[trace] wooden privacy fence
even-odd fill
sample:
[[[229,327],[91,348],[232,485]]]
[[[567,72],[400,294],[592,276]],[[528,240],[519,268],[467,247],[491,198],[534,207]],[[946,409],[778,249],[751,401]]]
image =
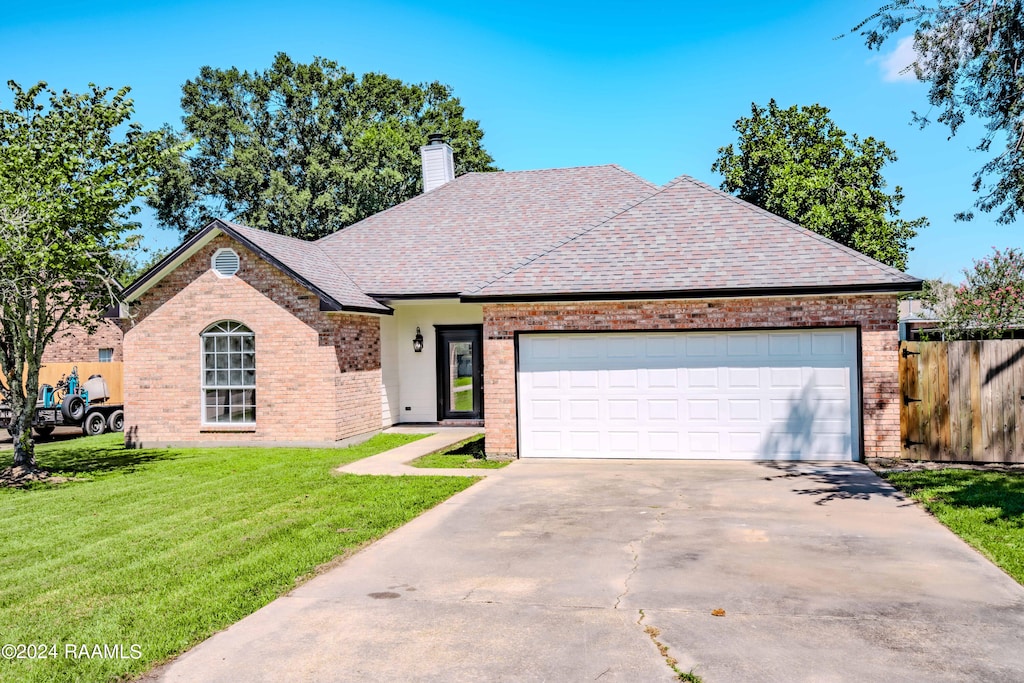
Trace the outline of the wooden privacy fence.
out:
[[[1024,462],[1024,340],[900,342],[899,367],[902,456],[907,459],[973,462]]]

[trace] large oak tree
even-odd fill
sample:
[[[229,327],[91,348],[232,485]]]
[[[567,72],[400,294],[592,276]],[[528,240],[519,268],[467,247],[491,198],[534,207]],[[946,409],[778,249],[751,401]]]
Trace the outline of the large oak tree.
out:
[[[483,133],[478,122],[464,117],[464,109],[449,87],[437,82],[411,85],[377,72],[358,77],[332,61],[317,57],[309,64],[297,63],[281,52],[267,71],[257,72],[202,67],[199,76],[183,85],[184,130],[174,133],[179,140],[193,142],[192,149],[166,165],[150,201],[163,225],[189,233],[199,229],[212,217],[226,217],[252,226],[306,239],[316,239],[410,198],[422,191],[419,146],[426,144],[428,133],[442,133],[454,150],[457,173],[496,170],[482,144]]]
[[[818,104],[782,109],[772,99],[766,108],[752,103],[750,116],[738,119],[733,127],[739,134],[738,142],[720,148],[712,169],[723,175],[722,189],[771,212],[901,270],[906,267],[910,239],[929,223],[925,217],[908,221],[899,218],[899,206],[905,198],[899,185],[889,192],[881,170],[886,164],[896,160],[895,153],[880,140],[849,135],[832,121],[827,108]]]

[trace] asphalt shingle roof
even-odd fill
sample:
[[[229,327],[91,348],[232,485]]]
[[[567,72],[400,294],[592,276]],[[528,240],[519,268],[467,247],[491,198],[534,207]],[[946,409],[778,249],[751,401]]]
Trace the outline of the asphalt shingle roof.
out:
[[[237,236],[278,261],[295,275],[309,283],[345,308],[386,312],[389,308],[363,293],[341,267],[333,260],[315,243],[225,221],[219,221]]]
[[[683,175],[630,208],[484,286],[463,293],[473,298],[587,294],[696,292],[799,288],[918,288],[919,280],[732,196]]]
[[[466,174],[445,185],[368,218],[316,242],[347,273],[363,292],[373,295],[455,294],[479,287],[598,224],[656,192],[659,187],[615,165],[548,170]]]

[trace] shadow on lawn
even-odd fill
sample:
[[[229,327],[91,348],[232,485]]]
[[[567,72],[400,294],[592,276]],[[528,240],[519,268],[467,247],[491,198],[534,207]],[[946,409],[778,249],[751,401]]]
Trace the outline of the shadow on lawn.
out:
[[[886,483],[866,468],[838,466],[820,467],[807,463],[779,461],[767,461],[760,463],[765,467],[780,473],[764,477],[768,481],[784,479],[804,486],[791,489],[795,494],[818,497],[815,505],[824,505],[836,500],[869,500],[873,498],[889,498],[903,502],[907,505],[913,505],[903,494]]]
[[[41,467],[52,472],[66,476],[78,474],[119,471],[131,472],[146,464],[174,457],[176,452],[168,449],[126,449],[123,445],[93,446],[85,446],[68,444],[55,449],[37,452],[37,458]]]
[[[476,437],[465,442],[450,450],[444,451],[445,455],[462,455],[471,456],[476,459],[485,459],[485,442],[484,437]]]
[[[1013,472],[1008,473],[984,472],[963,469],[947,468],[948,469],[901,472],[894,472],[885,476],[888,481],[908,494],[918,494],[926,502],[958,508],[989,508],[997,511],[998,517],[1024,529],[1024,474]]]

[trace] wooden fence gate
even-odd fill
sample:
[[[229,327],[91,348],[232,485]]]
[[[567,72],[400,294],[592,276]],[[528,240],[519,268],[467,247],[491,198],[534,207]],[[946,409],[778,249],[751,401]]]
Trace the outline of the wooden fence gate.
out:
[[[921,460],[976,462],[1009,462],[1024,463],[1024,340],[900,342],[899,367],[902,457]]]

